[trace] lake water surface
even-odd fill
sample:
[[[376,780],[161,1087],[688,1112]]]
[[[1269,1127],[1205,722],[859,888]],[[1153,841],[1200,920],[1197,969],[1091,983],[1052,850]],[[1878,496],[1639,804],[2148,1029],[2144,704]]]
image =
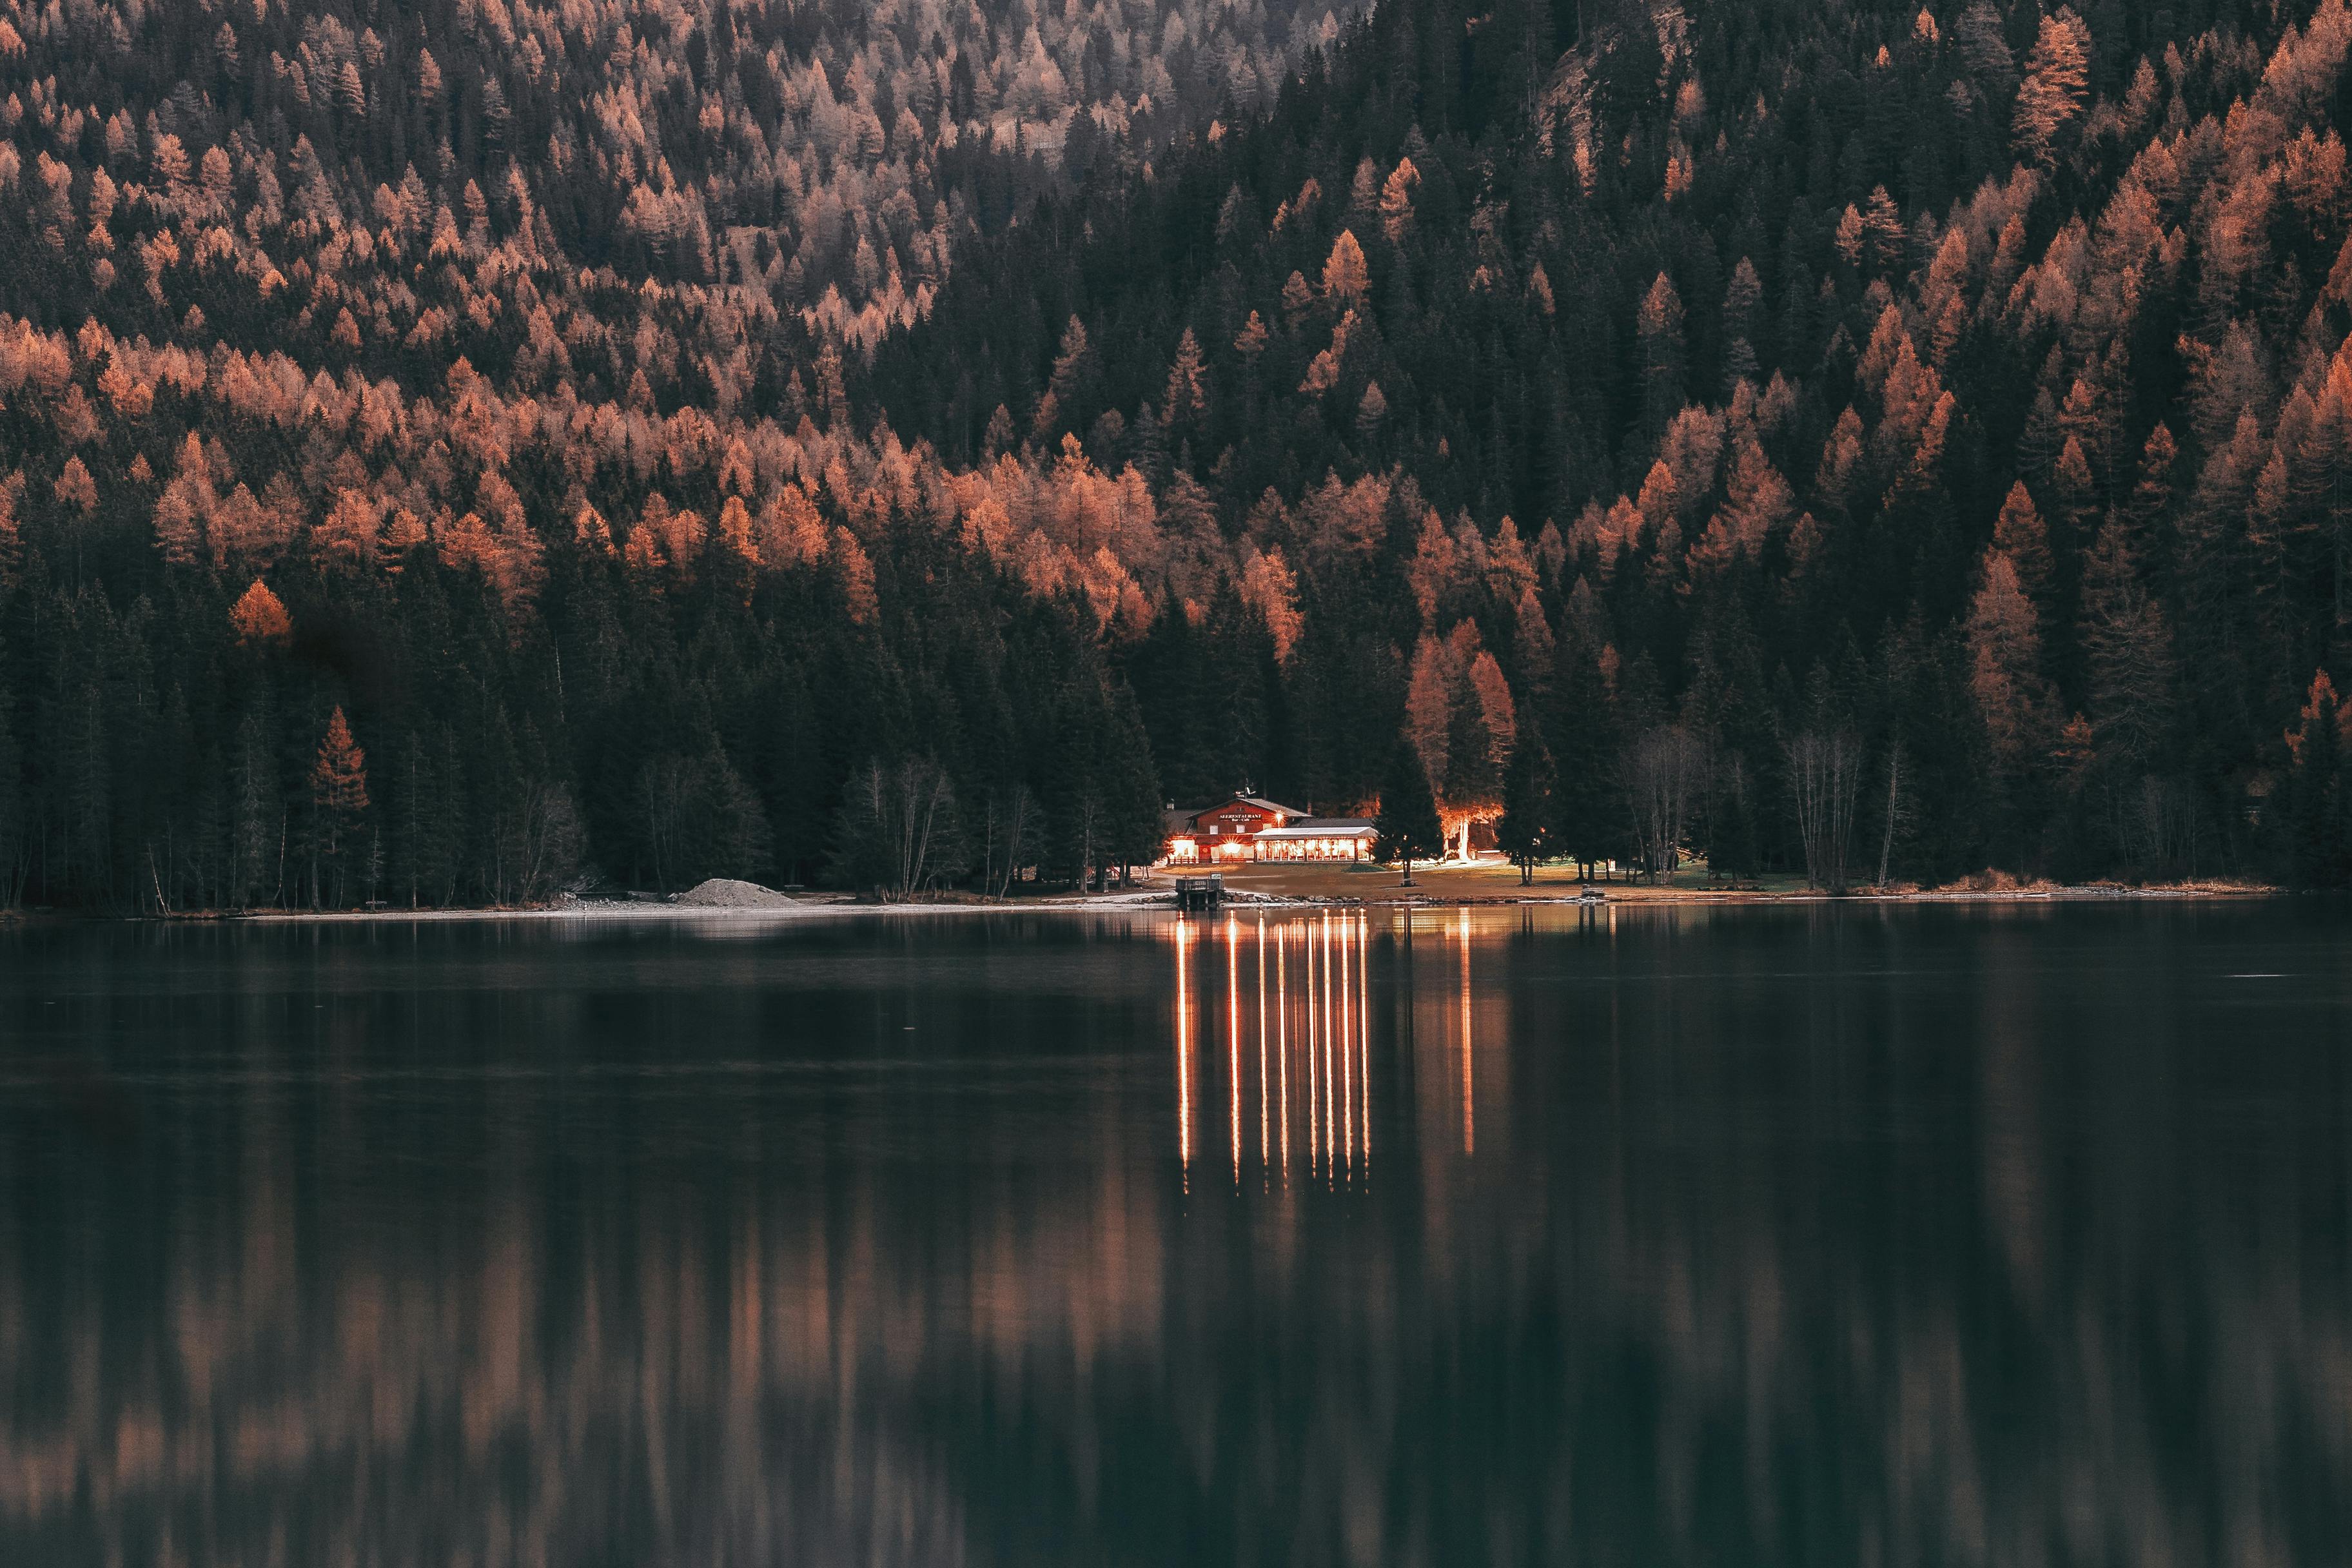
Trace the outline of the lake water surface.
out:
[[[1427,910],[1215,918],[995,914],[639,924],[551,921],[39,928],[0,936],[0,1564],[2340,1564],[2352,1550],[2352,923],[2321,905],[2138,906]]]

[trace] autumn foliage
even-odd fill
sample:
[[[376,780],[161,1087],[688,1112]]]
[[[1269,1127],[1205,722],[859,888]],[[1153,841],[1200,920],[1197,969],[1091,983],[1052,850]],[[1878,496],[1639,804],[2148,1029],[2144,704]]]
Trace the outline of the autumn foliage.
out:
[[[330,819],[344,830],[359,824],[369,805],[365,769],[365,754],[355,742],[341,707],[333,709],[311,770],[310,778],[313,804]]]
[[[840,877],[847,781],[921,763],[942,769],[975,838],[1042,810],[1033,853],[1060,871],[1150,851],[1157,805],[1250,783],[1322,810],[1368,809],[1405,743],[1450,826],[1497,816],[1517,757],[1550,759],[1553,841],[1587,858],[1726,857],[1792,870],[1807,857],[1792,742],[1852,736],[1854,833],[1894,874],[2277,872],[2286,847],[2311,677],[2352,654],[2352,195],[2334,112],[2352,38],[2340,0],[2250,17],[2232,6],[1689,7],[1507,8],[1474,27],[1434,0],[1393,0],[1360,20],[1300,6],[1039,9],[1017,37],[973,13],[482,4],[360,16],[321,7],[11,9],[0,68],[0,262],[21,285],[0,321],[0,752],[18,775],[0,827],[0,883],[55,902],[492,901],[706,874]],[[371,742],[364,804],[322,806],[313,773],[337,711]],[[334,870],[308,876],[305,835],[333,821]]]
[[[290,639],[293,625],[283,605],[267,584],[257,578],[231,606],[230,622],[236,641],[239,647],[255,647],[283,644]]]

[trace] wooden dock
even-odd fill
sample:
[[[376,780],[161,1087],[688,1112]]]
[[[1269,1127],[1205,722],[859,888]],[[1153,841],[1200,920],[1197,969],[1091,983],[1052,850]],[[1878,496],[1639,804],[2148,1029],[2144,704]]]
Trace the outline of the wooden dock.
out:
[[[1175,879],[1174,900],[1179,910],[1188,912],[1214,910],[1222,901],[1223,891],[1222,873],[1203,876],[1185,876]]]

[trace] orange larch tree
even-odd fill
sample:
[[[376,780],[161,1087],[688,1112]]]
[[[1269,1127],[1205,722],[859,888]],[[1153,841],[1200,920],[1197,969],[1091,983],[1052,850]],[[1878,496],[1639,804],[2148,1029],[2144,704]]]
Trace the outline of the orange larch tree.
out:
[[[313,901],[341,902],[344,864],[356,843],[370,805],[363,752],[355,741],[341,706],[333,709],[310,771],[311,801],[315,815],[311,837]]]
[[[231,607],[230,619],[237,645],[246,647],[281,646],[290,640],[293,632],[290,618],[281,600],[260,580],[257,578]]]

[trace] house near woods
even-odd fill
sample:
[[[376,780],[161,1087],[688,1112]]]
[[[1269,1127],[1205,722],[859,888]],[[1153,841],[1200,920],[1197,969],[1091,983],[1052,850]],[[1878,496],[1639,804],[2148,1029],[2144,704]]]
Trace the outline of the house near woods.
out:
[[[1243,791],[1208,806],[1167,811],[1164,864],[1197,865],[1255,861],[1328,861],[1359,862],[1371,859],[1376,833],[1370,820],[1360,818],[1318,817]]]

